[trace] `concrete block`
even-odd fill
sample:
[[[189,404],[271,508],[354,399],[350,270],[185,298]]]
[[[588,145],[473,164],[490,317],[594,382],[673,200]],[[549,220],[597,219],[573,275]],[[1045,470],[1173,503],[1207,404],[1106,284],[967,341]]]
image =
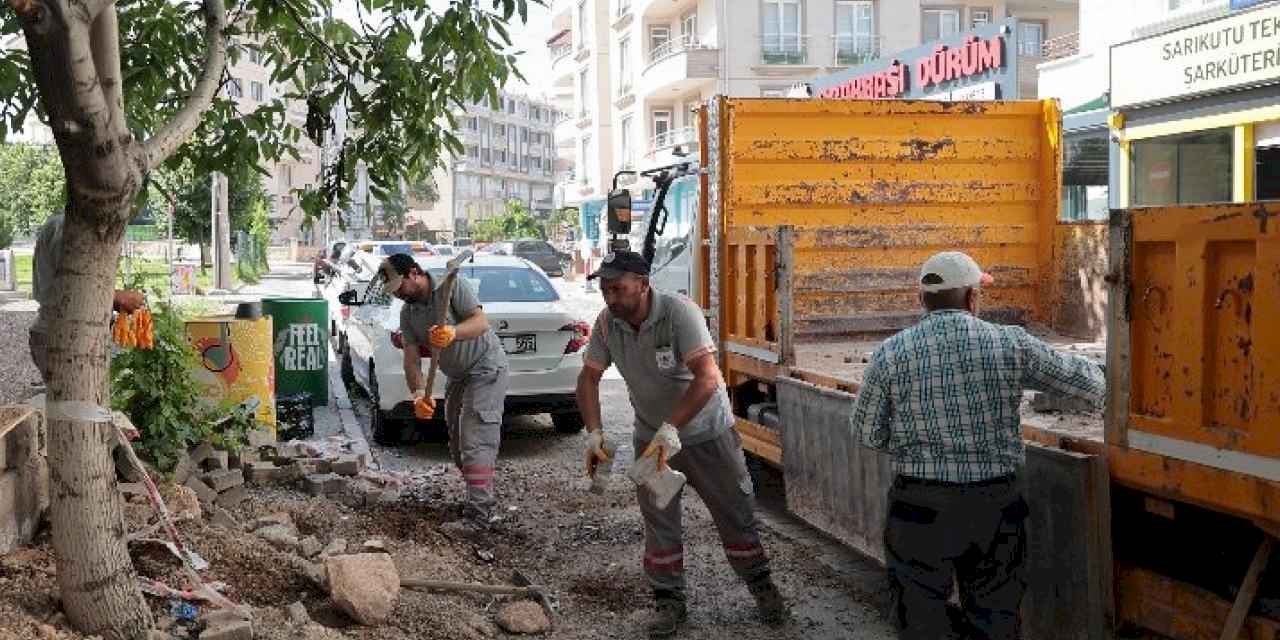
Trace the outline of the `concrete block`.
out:
[[[246,481],[253,484],[267,484],[275,482],[278,478],[281,472],[280,468],[276,467],[274,463],[265,462],[254,462],[242,469]]]
[[[327,459],[321,459],[317,458],[310,461],[311,464],[314,465],[315,473],[326,474],[330,473],[332,470],[331,461]]]
[[[216,471],[225,470],[230,468],[230,459],[229,452],[220,450],[215,450],[212,454],[203,461],[202,466],[207,471]]]
[[[204,442],[198,446],[190,453],[189,460],[196,465],[201,465],[206,459],[212,455],[215,450],[212,444],[208,442]]]
[[[240,532],[240,525],[230,513],[224,508],[216,506],[211,509],[210,523],[214,526],[222,528],[231,531]]]
[[[256,449],[248,447],[244,447],[237,451],[229,452],[228,457],[228,464],[229,468],[243,468],[247,463],[259,461],[260,459]]]
[[[357,476],[363,469],[357,456],[340,456],[331,466],[332,473],[345,476]]]
[[[225,470],[212,472],[205,475],[203,480],[219,493],[244,484],[244,476],[242,470]]]
[[[190,476],[183,484],[194,491],[202,507],[207,507],[213,505],[218,497],[218,493],[211,487],[199,478],[195,476]]]
[[[322,474],[311,474],[306,477],[305,482],[305,490],[309,496],[325,496],[326,475]]]
[[[180,484],[186,482],[189,477],[196,471],[198,467],[197,463],[192,461],[188,453],[184,451],[178,454],[178,460],[175,465],[173,473],[175,482]]]
[[[245,486],[241,485],[231,488],[219,494],[215,502],[216,505],[226,508],[232,508],[237,506],[247,498],[248,492]]]
[[[336,495],[346,492],[350,483],[348,479],[331,473],[326,476],[325,491],[325,495]]]

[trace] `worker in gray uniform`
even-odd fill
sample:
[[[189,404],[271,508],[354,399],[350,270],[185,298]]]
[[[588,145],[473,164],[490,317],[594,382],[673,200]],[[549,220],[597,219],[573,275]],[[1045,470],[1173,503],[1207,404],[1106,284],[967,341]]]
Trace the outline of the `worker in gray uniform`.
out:
[[[594,475],[594,463],[617,449],[602,429],[599,389],[602,373],[611,365],[616,366],[627,384],[636,418],[633,441],[637,460],[648,455],[665,457],[671,468],[683,472],[708,508],[717,527],[729,564],[747,584],[763,619],[770,624],[783,624],[788,617],[786,604],[772,581],[768,559],[757,532],[753,488],[732,414],[725,384],[714,355],[716,350],[700,309],[686,297],[650,288],[648,263],[637,252],[619,251],[607,255],[600,269],[588,278],[599,279],[607,307],[596,320],[578,382],[577,399],[586,426],[588,473]],[[638,488],[638,497],[645,526],[644,568],[656,600],[655,616],[646,626],[650,637],[672,636],[687,617],[680,495],[660,509],[647,488]]]
[[[506,392],[508,388],[508,361],[497,336],[490,327],[476,293],[464,277],[455,279],[445,323],[436,325],[437,311],[435,303],[445,291],[410,255],[399,254],[386,258],[380,267],[385,292],[404,301],[400,316],[406,380],[411,394],[431,406],[427,419],[434,413],[434,403],[421,371],[421,358],[430,354],[427,345],[439,349],[439,369],[448,379],[445,397],[445,412],[451,454],[464,479],[466,491],[462,519],[442,525],[446,532],[462,538],[478,536],[489,530],[494,514],[494,481]]]

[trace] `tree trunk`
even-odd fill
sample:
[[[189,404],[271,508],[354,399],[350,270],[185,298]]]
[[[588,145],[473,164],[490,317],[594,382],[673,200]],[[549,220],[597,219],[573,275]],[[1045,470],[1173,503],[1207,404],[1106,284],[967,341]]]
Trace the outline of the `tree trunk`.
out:
[[[208,259],[209,257],[209,247],[207,243],[203,242],[199,243],[200,251],[200,266],[201,274],[205,274],[209,265]]]
[[[109,333],[114,271],[124,229],[123,221],[108,229],[73,208],[65,220],[63,259],[58,272],[59,298],[50,333],[49,357],[51,420],[49,439],[52,536],[57,563],[57,577],[65,613],[76,628],[88,634],[99,634],[111,638],[142,638],[152,624],[150,612],[137,587],[136,576],[124,539],[126,534],[111,448],[115,440],[114,427],[108,422],[95,422],[58,414],[55,401],[76,401],[109,409]],[[130,207],[133,197],[123,194],[117,197],[123,209]],[[124,220],[128,215],[115,211],[109,219]]]

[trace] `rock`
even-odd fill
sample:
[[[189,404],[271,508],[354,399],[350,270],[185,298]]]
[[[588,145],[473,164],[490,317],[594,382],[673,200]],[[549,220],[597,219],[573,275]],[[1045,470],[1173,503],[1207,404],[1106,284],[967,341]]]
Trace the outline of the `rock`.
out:
[[[204,460],[202,465],[205,470],[210,472],[217,471],[226,470],[230,468],[230,457],[228,451],[214,450],[211,455]]]
[[[185,451],[178,453],[178,460],[173,470],[174,481],[178,483],[183,483],[197,470],[197,463],[193,462]],[[134,481],[132,477],[130,481]]]
[[[342,555],[346,553],[347,549],[347,540],[340,538],[335,538],[320,552],[320,558],[324,559],[328,557]]]
[[[358,458],[354,456],[341,456],[331,464],[331,471],[339,475],[346,476],[356,476],[363,470]]]
[[[510,633],[523,634],[541,634],[550,630],[551,624],[545,612],[539,604],[525,600],[507,604],[500,609],[496,617],[497,623],[502,629]]]
[[[244,484],[244,478],[241,470],[222,470],[208,473],[203,478],[206,483],[219,493]]]
[[[218,496],[217,492],[211,487],[199,478],[193,475],[184,482],[184,485],[194,491],[201,505],[205,506],[209,506],[213,505]]]
[[[350,482],[347,478],[331,473],[326,475],[325,486],[325,495],[337,495],[346,492]]]
[[[240,531],[240,525],[230,513],[224,508],[215,505],[211,510],[211,514],[210,523],[214,526],[222,528],[231,531]]]
[[[159,491],[169,513],[177,520],[196,520],[202,517],[203,511],[198,493],[189,486],[177,485],[163,485]]]
[[[395,565],[390,556],[385,554],[357,554],[331,557],[325,561],[331,597],[337,607],[356,621],[367,626],[377,626],[386,621],[394,609],[399,595],[400,579]]]
[[[209,626],[199,636],[200,640],[253,640],[252,626],[251,622],[242,620],[228,622],[217,626]]]
[[[290,529],[283,525],[272,525],[255,530],[255,535],[265,540],[273,546],[283,551],[292,552],[298,548],[299,544],[298,540]]]
[[[300,552],[302,556],[309,559],[315,557],[323,550],[323,546],[319,540],[314,536],[307,536],[300,541]]]
[[[296,531],[296,527],[289,513],[287,512],[277,512],[270,515],[257,518],[254,522],[254,530],[274,525],[281,525],[286,527],[291,531]]]
[[[214,453],[214,446],[209,442],[204,442],[191,452],[189,456],[189,461],[194,465],[198,466]]]
[[[317,473],[306,476],[304,487],[305,490],[308,495],[319,497],[325,495],[325,490],[327,474],[321,474]]]
[[[47,624],[39,624],[38,629],[41,638],[45,640],[55,640],[59,637],[57,629],[51,625]]]
[[[304,627],[301,631],[301,640],[347,640],[347,636],[336,630],[324,626],[313,622]]]
[[[216,505],[227,508],[231,508],[237,506],[247,498],[248,494],[247,488],[240,484],[225,491],[220,493],[215,501]]]
[[[471,631],[473,637],[492,638],[497,637],[500,631],[492,622],[476,613],[467,611],[463,613],[462,623],[465,628]]]
[[[307,625],[311,623],[311,619],[303,603],[300,601],[289,605],[286,609],[286,613],[292,625],[303,626]]]
[[[361,548],[363,553],[389,553],[388,549],[384,541],[380,539],[371,539],[364,542]]]

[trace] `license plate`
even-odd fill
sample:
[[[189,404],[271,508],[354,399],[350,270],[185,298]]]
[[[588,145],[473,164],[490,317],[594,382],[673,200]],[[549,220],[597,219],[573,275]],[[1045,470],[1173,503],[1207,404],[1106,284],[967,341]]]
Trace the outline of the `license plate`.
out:
[[[501,339],[504,350],[508,355],[517,355],[536,351],[536,335],[532,334],[523,334],[525,335],[502,336]]]

